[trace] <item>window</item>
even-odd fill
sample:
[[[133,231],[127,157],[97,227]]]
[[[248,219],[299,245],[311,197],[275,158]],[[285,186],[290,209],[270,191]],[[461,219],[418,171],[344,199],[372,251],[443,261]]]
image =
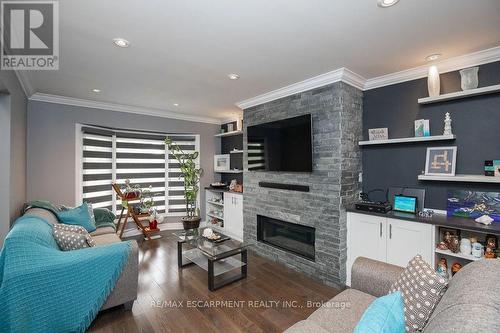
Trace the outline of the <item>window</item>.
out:
[[[90,126],[82,126],[82,176],[81,189],[82,201],[92,203],[94,207],[103,207],[112,210],[115,214],[120,212],[122,206],[111,187],[113,182],[124,186],[126,178],[130,180],[133,185],[138,184],[142,189],[151,186],[156,209],[160,213],[165,213],[169,216],[181,216],[185,214],[185,202],[183,194],[184,186],[179,167],[164,142],[165,137],[169,136],[185,151],[199,150],[199,136],[191,134],[172,134],[152,133],[109,129]]]

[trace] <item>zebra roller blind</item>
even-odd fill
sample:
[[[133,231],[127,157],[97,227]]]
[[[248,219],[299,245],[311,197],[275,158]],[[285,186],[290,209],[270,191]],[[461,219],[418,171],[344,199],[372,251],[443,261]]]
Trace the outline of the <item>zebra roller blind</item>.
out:
[[[83,172],[82,193],[83,201],[92,203],[94,207],[105,207],[118,214],[121,209],[120,201],[112,190],[110,185],[114,182],[123,186],[126,179],[130,179],[131,183],[145,189],[150,186],[157,211],[170,216],[181,216],[185,214],[185,202],[183,194],[184,185],[179,166],[164,143],[165,136],[169,136],[185,151],[199,150],[199,136],[190,134],[165,134],[103,129],[89,126],[83,126],[82,131]]]

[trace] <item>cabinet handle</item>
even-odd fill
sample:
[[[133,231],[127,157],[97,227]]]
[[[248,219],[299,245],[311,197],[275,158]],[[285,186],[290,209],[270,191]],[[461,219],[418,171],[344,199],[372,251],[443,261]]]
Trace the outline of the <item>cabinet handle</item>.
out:
[[[380,222],[380,237],[382,237],[382,229],[383,225],[382,227],[382,222]]]
[[[390,224],[389,236],[391,236],[388,238],[392,239],[392,224]]]

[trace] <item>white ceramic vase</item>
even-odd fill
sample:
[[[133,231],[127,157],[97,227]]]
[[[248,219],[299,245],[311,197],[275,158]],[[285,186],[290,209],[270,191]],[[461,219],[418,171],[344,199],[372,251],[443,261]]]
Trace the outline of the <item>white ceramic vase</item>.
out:
[[[436,66],[431,66],[430,68],[429,66],[428,79],[428,87],[429,97],[435,97],[439,96],[440,92],[440,79],[438,70]]]
[[[461,86],[462,90],[466,90],[475,89],[478,87],[478,67],[471,67],[473,68],[468,68],[460,70],[461,80]]]

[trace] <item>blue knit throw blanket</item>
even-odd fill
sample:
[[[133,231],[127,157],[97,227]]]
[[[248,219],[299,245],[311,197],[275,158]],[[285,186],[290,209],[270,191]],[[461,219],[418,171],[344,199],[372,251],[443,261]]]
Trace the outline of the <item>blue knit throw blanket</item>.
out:
[[[24,216],[17,220],[5,240],[0,256],[0,332],[84,332],[89,326],[113,289],[128,259],[131,249],[130,242],[122,242],[109,245],[64,252],[60,250],[53,237],[51,224],[36,216]]]

